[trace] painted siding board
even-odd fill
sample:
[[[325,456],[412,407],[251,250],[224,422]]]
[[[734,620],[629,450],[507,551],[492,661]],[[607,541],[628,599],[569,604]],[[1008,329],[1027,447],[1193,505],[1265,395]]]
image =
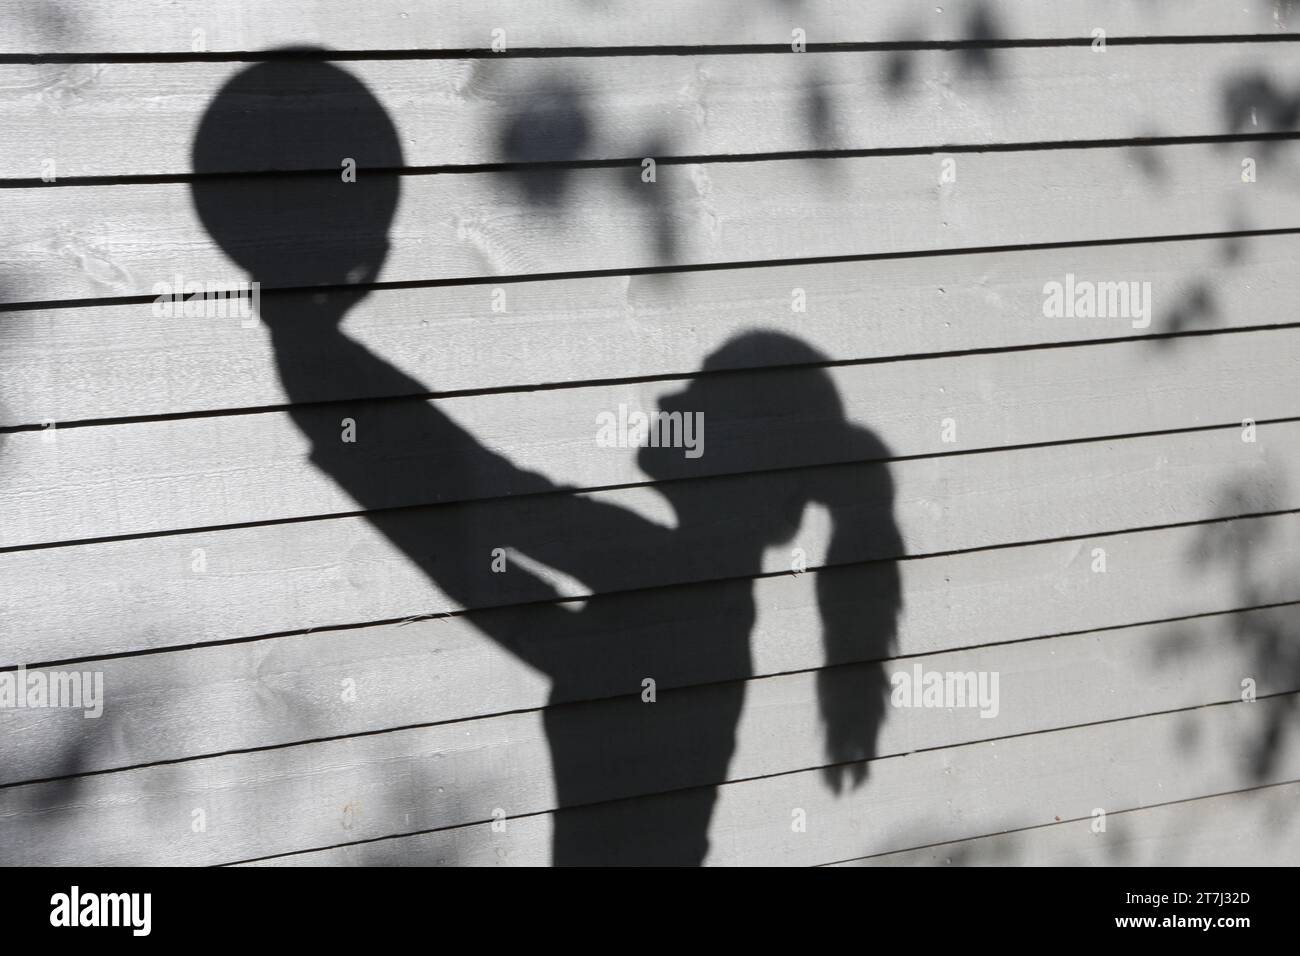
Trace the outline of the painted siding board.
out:
[[[407,166],[457,166],[558,158],[579,161],[833,150],[915,149],[939,151],[946,146],[1296,132],[1295,117],[1260,94],[1261,88],[1292,89],[1300,79],[1293,45],[1194,44],[1156,47],[1114,47],[1101,57],[1086,47],[1014,49],[990,53],[992,77],[972,68],[965,51],[870,52],[792,56],[750,55],[346,62],[339,65],[382,101],[402,135],[402,159]],[[13,145],[0,160],[0,177],[35,179],[47,158],[56,158],[59,177],[187,175],[197,126],[214,95],[248,63],[78,63],[0,66],[0,136]],[[348,116],[371,105],[349,86],[316,79],[314,66],[287,64],[277,73],[277,88],[237,89],[231,109],[280,112],[293,124],[306,112],[338,117],[344,142]],[[204,165],[208,172],[338,167],[338,157],[250,152],[232,128],[227,150]],[[558,155],[513,145],[512,132],[579,122],[583,131]],[[908,57],[905,75],[896,75],[900,55]],[[1254,90],[1253,114],[1242,100]]]
[[[259,179],[211,181],[204,187],[232,247],[266,289],[345,282],[342,268],[388,239],[382,281],[427,281],[930,251],[1051,242],[1075,242],[1212,233],[1242,229],[1290,229],[1300,216],[1300,199],[1281,174],[1241,183],[1239,149],[1199,144],[1130,149],[1077,149],[964,156],[959,183],[940,186],[935,156],[898,156],[662,166],[656,184],[641,183],[638,168],[573,170],[547,188],[560,190],[555,206],[530,203],[525,185],[509,172],[401,177],[401,202],[391,229],[381,220],[383,202],[364,190],[389,190],[382,175],[348,184],[317,176],[288,183]],[[189,281],[236,282],[250,278],[227,259],[192,211],[190,188],[180,183],[12,190],[0,212],[4,257],[0,262],[0,302],[157,295],[156,286],[179,274]],[[1300,158],[1300,143],[1277,143],[1264,161],[1268,170],[1293,169]],[[349,187],[365,202],[320,212]],[[263,296],[264,319],[277,322],[272,300]],[[1158,189],[1148,159],[1164,170]]]

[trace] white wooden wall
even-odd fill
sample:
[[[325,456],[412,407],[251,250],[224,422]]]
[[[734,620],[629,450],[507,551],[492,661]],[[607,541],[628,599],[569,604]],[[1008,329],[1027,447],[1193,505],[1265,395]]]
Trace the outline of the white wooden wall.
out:
[[[633,798],[668,814],[688,789],[717,786],[710,864],[1299,863],[1300,713],[1300,10],[1289,0],[671,0],[591,4],[580,0],[8,0],[0,27],[0,663],[103,671],[106,712],[0,710],[0,863],[549,863],[557,802],[543,721],[548,707],[581,705],[595,735],[641,692],[600,672],[601,641],[669,641],[738,579],[753,578],[752,667],[733,673],[687,646],[661,684],[687,701],[739,684],[746,697],[725,779],[650,780],[611,769],[571,814],[595,819]],[[484,636],[484,614],[529,631],[555,611],[522,586],[464,592],[432,583],[317,461],[264,327],[154,316],[154,283],[238,273],[194,212],[191,149],[204,109],[228,79],[284,45],[325,47],[382,102],[402,140],[401,195],[382,274],[346,320],[346,332],[425,388],[320,375],[310,402],[370,401],[372,421],[433,405],[490,449],[580,498],[671,524],[673,515],[634,453],[594,448],[595,415],[681,391],[717,348],[752,329],[779,330],[818,350],[849,420],[875,433],[886,462],[802,438],[825,423],[773,414],[705,427],[732,454],[701,458],[693,493],[721,515],[677,532],[699,559],[669,569],[505,480],[391,484],[382,503],[435,542],[468,536],[485,565],[497,530],[570,545],[606,568],[596,582],[554,578],[560,601],[626,602],[626,630],[591,636],[591,666],[557,702],[545,677]],[[817,690],[852,661],[825,672],[818,584],[863,571],[898,578],[903,602],[885,669],[998,671],[1002,697],[996,720],[965,710],[887,709],[862,786],[828,788]],[[753,565],[726,547],[729,530],[757,520],[791,471],[839,476],[841,513],[872,521],[852,494],[887,471],[897,534],[832,549],[826,516],[808,508],[795,535]],[[501,124],[556,83],[582,105],[589,134],[562,160],[563,202],[539,209],[501,146]],[[1065,277],[1151,282],[1153,320],[1044,318],[1043,284]],[[416,474],[445,471],[451,446],[416,447],[381,424],[375,466]],[[748,393],[780,396],[799,376],[769,355],[724,371]],[[292,170],[233,148],[216,173],[270,189]],[[311,256],[293,275],[262,275],[264,292],[310,309]],[[659,160],[653,203],[635,190],[643,156]],[[289,249],[322,241],[290,230],[266,240]],[[789,574],[791,547],[807,552],[808,573]],[[806,30],[808,52],[790,51],[792,29]],[[508,313],[491,311],[493,289],[507,290]],[[494,28],[505,29],[507,54],[490,51]]]

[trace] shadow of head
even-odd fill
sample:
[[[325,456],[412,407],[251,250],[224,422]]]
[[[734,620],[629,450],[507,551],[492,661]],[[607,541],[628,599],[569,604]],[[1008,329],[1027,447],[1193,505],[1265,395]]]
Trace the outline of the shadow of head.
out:
[[[734,337],[706,358],[699,374],[680,390],[662,396],[652,424],[658,424],[660,442],[641,445],[637,464],[650,479],[666,482],[661,489],[678,510],[679,519],[708,521],[708,515],[682,514],[700,496],[679,494],[674,479],[778,469],[792,461],[827,462],[884,459],[888,452],[874,434],[847,421],[837,388],[825,368],[829,358],[799,339],[776,331],[752,331]],[[752,529],[766,544],[787,541],[798,530],[805,505],[824,496],[825,478],[814,469],[809,472],[792,471],[779,498],[771,501],[762,526]],[[663,441],[665,435],[680,435],[685,441]]]
[[[399,200],[402,153],[397,132],[383,106],[364,84],[338,66],[310,57],[315,51],[295,51],[303,54],[259,63],[239,72],[221,87],[202,116],[192,148],[192,202],[206,230],[224,252],[254,280],[281,286],[353,285],[371,282],[379,275],[388,247],[387,234]],[[276,172],[270,176],[228,176],[243,171]]]

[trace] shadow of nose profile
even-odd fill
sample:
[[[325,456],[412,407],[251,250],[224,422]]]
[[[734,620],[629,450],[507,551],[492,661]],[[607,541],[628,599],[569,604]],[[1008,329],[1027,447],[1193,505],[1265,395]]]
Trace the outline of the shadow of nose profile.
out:
[[[862,781],[875,748],[887,690],[881,662],[890,652],[901,598],[893,560],[858,563],[864,553],[891,559],[901,553],[885,447],[870,431],[849,423],[822,354],[792,336],[770,331],[740,334],[704,361],[699,376],[675,391],[664,409],[699,421],[703,454],[689,458],[680,447],[640,448],[637,461],[676,513],[673,528],[520,467],[447,416],[434,382],[420,381],[342,333],[338,323],[380,274],[400,194],[401,139],[379,100],[344,69],[305,57],[261,63],[241,71],[218,91],[202,120],[193,147],[193,201],[207,231],[234,262],[265,287],[322,286],[330,289],[291,306],[264,290],[263,313],[293,421],[310,442],[312,463],[355,500],[368,522],[489,638],[550,679],[550,701],[542,712],[554,783],[551,806],[511,807],[502,792],[475,796],[484,807],[503,806],[509,814],[552,810],[554,864],[699,864],[705,860],[718,785],[726,783],[754,665],[750,638],[758,618],[754,582],[772,570],[768,549],[795,538],[810,504],[824,507],[832,521],[824,568],[813,575],[827,665],[816,678],[826,749],[807,758],[833,788]],[[496,574],[488,557],[502,546],[538,565],[565,573],[592,595],[580,608],[564,604],[551,580],[518,563]],[[505,146],[526,156],[548,155],[546,123],[517,123]],[[353,399],[317,404],[322,379]],[[363,440],[341,441],[339,421],[355,420]],[[561,155],[586,132],[561,126]],[[593,443],[590,455],[635,454]],[[790,366],[762,374],[736,375],[727,370]],[[276,170],[272,175],[228,175],[249,167]],[[723,577],[709,555],[727,554]],[[659,688],[649,701],[642,693],[648,679]],[[367,402],[371,395],[412,397]],[[429,779],[429,789],[458,782]],[[483,322],[493,321],[485,294]]]

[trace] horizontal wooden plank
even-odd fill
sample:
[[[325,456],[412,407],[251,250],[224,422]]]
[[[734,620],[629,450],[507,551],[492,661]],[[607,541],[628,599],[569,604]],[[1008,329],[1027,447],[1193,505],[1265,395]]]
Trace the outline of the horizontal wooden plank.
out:
[[[349,49],[488,49],[494,28],[505,29],[509,48],[600,47],[623,45],[788,44],[793,27],[803,27],[810,43],[1088,37],[1095,26],[1105,27],[1111,36],[1283,33],[1295,31],[1294,17],[1268,0],[1148,0],[1140,5],[1120,0],[949,0],[941,5],[919,5],[909,0],[879,0],[868,9],[853,0],[829,0],[814,4],[701,3],[697,0],[663,0],[649,9],[629,0],[592,5],[581,0],[558,0],[537,8],[507,0],[370,0],[363,18],[326,0],[283,0],[271,8],[254,0],[139,0],[121,9],[78,0],[52,5],[44,0],[18,0],[9,10],[0,53],[115,52],[190,52],[195,29],[202,29],[208,51],[246,51],[309,43]]]
[[[171,175],[190,173],[194,139],[211,102],[222,97],[207,135],[226,148],[206,156],[204,170],[338,169],[342,155],[356,156],[359,164],[402,163],[413,166],[739,154],[827,149],[850,150],[1295,131],[1295,115],[1277,107],[1266,91],[1292,89],[1300,76],[1290,44],[1118,47],[1098,56],[1086,47],[1017,49],[995,52],[996,83],[971,68],[969,51],[917,51],[900,76],[897,52],[843,53],[796,56],[749,55],[356,62],[331,65],[299,61],[250,68],[247,63],[127,63],[0,65],[0,137],[12,145],[0,162],[0,178],[49,178],[51,160],[57,177]],[[312,140],[318,129],[362,123],[379,103],[401,135],[401,148],[386,160],[366,157],[370,143],[339,144]],[[251,150],[242,132],[252,113],[302,139],[296,149]]]
[[[1018,153],[981,153],[958,157],[956,183],[939,184],[942,156],[892,156],[661,166],[655,183],[641,182],[639,167],[392,177],[361,172],[353,184],[322,176],[203,180],[198,199],[206,221],[194,213],[189,185],[173,183],[12,190],[0,212],[0,302],[106,296],[152,295],[179,274],[185,282],[236,282],[251,275],[263,288],[360,282],[375,274],[385,281],[446,279],[942,250],[1019,243],[1068,242],[1212,232],[1241,228],[1292,228],[1300,224],[1300,196],[1289,187],[1300,144],[1288,141],[1261,151],[1257,144],[1164,146],[1145,149],[1068,149]],[[315,306],[323,330],[354,300],[337,296]],[[1258,160],[1258,182],[1241,183],[1242,157]],[[262,296],[262,318],[275,328],[277,299]],[[216,232],[237,269],[207,231]],[[387,212],[400,204],[390,228]]]
[[[1294,825],[1293,810],[1300,783],[1280,783],[1259,788],[1129,810],[1108,812],[1105,832],[1092,832],[1093,817],[1043,825],[1037,828],[943,844],[925,849],[899,851],[831,865],[842,866],[1026,866],[1292,866],[1300,852],[1300,829]],[[508,846],[486,839],[480,827],[467,827],[387,841],[379,845],[356,845],[271,859],[254,865],[269,866],[376,865],[546,865],[549,859],[550,816],[511,821],[512,838]]]
[[[715,865],[815,865],[842,859],[845,851],[871,854],[1000,830],[1068,820],[1090,820],[1093,809],[1124,810],[1287,780],[1300,758],[1300,740],[1293,734],[1279,748],[1279,767],[1253,781],[1234,753],[1240,742],[1259,732],[1283,701],[1272,700],[1253,705],[1237,704],[943,749],[874,762],[864,787],[847,795],[830,793],[819,770],[719,786],[706,862]],[[549,814],[509,821],[504,832],[493,833],[490,821],[431,833],[303,853],[268,862],[284,865],[547,865],[555,817]],[[646,816],[661,825],[645,827],[647,843],[671,835],[673,814],[688,810],[690,795],[671,795],[571,811],[574,826],[591,826],[615,833],[630,820]],[[795,809],[804,811],[808,829],[796,833],[791,826]],[[1190,738],[1201,742],[1190,762],[1184,744]],[[1091,838],[1086,822],[1079,824],[1079,839]]]
[[[483,612],[496,618],[479,631],[474,616],[274,639],[83,664],[77,669],[102,673],[105,698],[102,717],[87,721],[79,710],[0,710],[0,785],[76,772],[83,773],[537,708],[628,693],[629,673],[654,675],[661,690],[807,670],[886,653],[905,657],[972,646],[981,641],[1006,642],[1119,619],[1119,614],[1157,616],[1188,610],[1188,603],[1159,599],[1186,589],[1186,533],[1160,532],[1158,540],[1163,563],[1132,588],[1128,574],[1096,575],[1086,603],[1069,590],[1027,577],[997,587],[970,585],[960,613],[952,610],[951,581],[971,579],[970,556],[928,559],[906,566],[896,645],[851,647],[845,661],[823,648],[816,583],[851,578],[848,568],[754,582],[755,619],[746,660],[739,661],[715,643],[697,639],[725,590],[718,585],[596,598],[602,608],[564,634],[525,608]],[[1285,631],[1295,605],[1131,629],[1086,645],[1116,668],[1120,657],[1165,647],[1169,674],[1191,669],[1202,675],[1260,670],[1269,693],[1287,678],[1275,668],[1246,667],[1268,656],[1261,634]],[[561,640],[571,677],[554,688],[540,667],[521,667],[508,651],[484,637],[508,628],[518,633],[522,659],[538,663]],[[1232,569],[1215,567],[1198,587],[1197,610],[1241,599],[1231,588]],[[835,616],[864,622],[881,616],[860,589]],[[588,623],[598,617],[626,622],[618,631]],[[356,698],[339,707],[341,687],[357,687]],[[925,582],[938,576],[946,589],[924,589]],[[1244,664],[1229,666],[1220,658],[1243,655]],[[1012,612],[1021,607],[1043,609],[1037,615]],[[68,754],[76,754],[75,770],[69,770]]]
[[[1081,866],[1293,866],[1300,857],[1300,827],[1294,826],[1294,809],[1300,797],[1300,783],[1289,783],[1107,815],[1105,831],[1092,832],[1093,818],[871,857],[839,864],[846,866]]]
[[[653,478],[723,474],[833,463],[871,456],[902,457],[1194,427],[1299,416],[1300,328],[1193,338],[1168,351],[1163,343],[1137,342],[831,368],[811,379],[808,370],[765,370],[707,379],[485,395],[429,401],[374,402],[292,411],[23,432],[8,436],[0,476],[0,548],[349,512],[354,510],[490,498],[525,489],[516,470],[543,473],[556,485],[585,489],[641,482],[647,479],[639,449],[599,447],[601,416],[678,407],[703,417],[695,461],[681,453],[656,469]],[[467,440],[509,460],[513,467],[474,468],[478,454],[465,451]],[[835,388],[840,404],[798,401],[820,379]],[[870,424],[875,443],[845,441],[844,419]],[[355,422],[358,439],[351,448],[339,444],[345,419]],[[342,459],[353,478],[336,478],[334,463]],[[955,442],[943,430],[947,418],[956,424]],[[316,449],[312,445],[338,445],[340,453]],[[358,366],[372,358],[357,348]]]
[[[513,713],[479,720],[131,770],[105,775],[0,790],[0,840],[14,855],[13,863],[59,862],[112,863],[215,863],[487,820],[498,807],[513,816],[817,767],[824,763],[819,695],[856,694],[865,675],[893,673],[897,666],[858,665],[827,672],[784,675],[737,685],[716,685],[661,692],[653,706],[640,701],[638,676],[627,674],[631,695],[537,714]],[[1225,639],[1225,619],[1216,618],[1198,638],[1168,627],[1096,634],[978,649],[909,660],[901,670],[999,672],[997,709],[883,707],[878,740],[869,741],[867,753],[884,756],[1238,699],[1240,675],[1252,666],[1250,649]],[[203,840],[176,824],[201,806],[211,822]],[[681,853],[693,837],[675,828],[662,835],[666,854]],[[1207,666],[1169,667],[1169,640]],[[1280,674],[1262,693],[1295,690],[1296,675]],[[610,863],[631,850],[626,833],[612,841]],[[1290,702],[1285,698],[1252,705],[1267,712]],[[651,829],[669,822],[653,814],[643,821]],[[656,860],[656,850],[642,846],[640,859]],[[1294,755],[1283,763],[1295,775]]]
[[[893,848],[912,840],[917,844],[984,827],[994,830],[1016,820],[1029,824],[1090,817],[1096,806],[1125,808],[1231,790],[1248,779],[1231,755],[1232,748],[1268,718],[1247,704],[1103,725],[908,756],[875,764],[864,789],[838,802],[815,772],[721,786],[711,832],[710,865],[814,865],[832,860],[847,847]],[[367,864],[545,865],[555,817],[547,815],[510,822],[505,833],[493,834],[488,823],[422,835],[302,854],[268,862],[293,865]],[[620,810],[631,816],[639,809],[635,804],[580,811],[584,821],[617,829]],[[1204,757],[1189,767],[1177,744],[1180,732],[1204,740]],[[654,799],[652,813],[667,819],[682,798],[672,795]],[[944,800],[941,814],[918,810],[917,793]],[[808,832],[792,833],[791,813],[802,808],[809,822]],[[1294,738],[1280,756],[1293,769],[1297,756]],[[1088,839],[1087,822],[1080,824],[1080,839]],[[1270,773],[1265,782],[1280,781],[1282,774]]]
[[[9,663],[48,661],[426,614],[790,570],[798,547],[810,566],[952,551],[1300,508],[1300,424],[1262,425],[1255,443],[1243,443],[1239,428],[903,461],[755,474],[577,494],[551,494],[321,520],[0,554],[0,622]],[[1088,565],[1086,542],[1074,542],[1063,553]],[[491,571],[497,549],[509,549],[506,574]],[[872,585],[882,596],[891,593],[888,579]]]
[[[649,276],[583,278],[522,283],[378,290],[356,305],[345,321],[347,334],[431,392],[693,373],[705,356],[713,369],[792,363],[794,356],[722,349],[727,342],[757,328],[787,331],[833,362],[1005,347],[1294,322],[1300,279],[1289,265],[1300,256],[1300,235],[1272,235],[1237,239],[1037,250],[935,258],[848,262],[681,273],[668,282]],[[0,426],[278,405],[289,400],[276,368],[275,346],[261,329],[245,329],[239,321],[160,320],[149,303],[0,313]],[[1130,317],[1045,320],[1043,286],[1071,273],[1094,280],[1138,275],[1151,282],[1152,323],[1148,330],[1134,329]],[[370,375],[344,352],[306,348],[298,360],[315,370],[294,391],[298,402],[388,396],[408,384],[400,377]],[[314,323],[308,295],[295,293],[281,306],[289,340],[310,343]],[[794,290],[804,291],[806,312],[793,313]],[[508,311],[491,312],[497,288]]]

